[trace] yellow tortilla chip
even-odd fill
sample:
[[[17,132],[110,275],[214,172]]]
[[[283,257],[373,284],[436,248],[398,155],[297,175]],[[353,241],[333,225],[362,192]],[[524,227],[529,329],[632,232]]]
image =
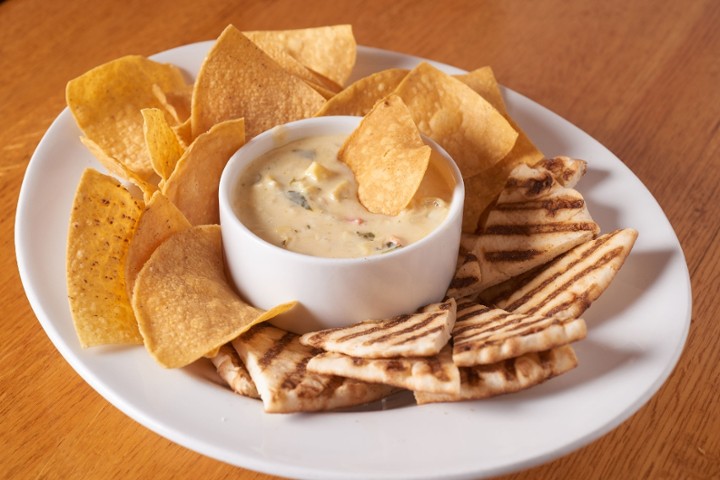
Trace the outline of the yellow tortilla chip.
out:
[[[370,212],[396,216],[411,201],[423,178],[428,166],[432,149],[424,143],[416,126],[407,108],[398,96],[391,95],[376,105],[344,143],[338,154],[338,158],[347,164],[353,172],[358,183],[358,196],[360,201]]]
[[[515,144],[512,149],[502,160],[486,171],[465,180],[466,195],[463,216],[463,232],[474,233],[483,214],[501,192],[510,173],[518,164],[523,163],[531,165],[545,157],[508,114],[497,82],[491,67],[484,67],[456,77],[486,99],[503,115],[518,134]]]
[[[400,96],[410,109],[414,120],[421,132],[439,143],[453,158],[458,165],[464,178],[469,178],[492,167],[509,153],[515,144],[518,134],[503,116],[486,100],[462,82],[426,63],[421,63],[406,76],[396,89],[394,93]]]
[[[219,223],[218,187],[221,174],[230,157],[243,145],[245,140],[243,119],[225,121],[214,126],[207,132],[197,137],[180,158],[171,176],[162,186],[162,192],[185,216],[193,225],[214,224]]]
[[[173,172],[178,161],[184,152],[184,148],[181,144],[176,134],[167,122],[165,115],[160,109],[154,108],[150,108],[140,110],[144,120],[144,134],[147,147],[154,171],[159,175],[162,181],[167,180]]]
[[[66,273],[69,303],[76,332],[83,347],[111,344],[136,344],[143,343],[126,292],[125,265],[129,242],[134,232],[142,207],[118,181],[93,169],[86,169],[81,178],[74,199],[68,236]]]
[[[87,137],[80,137],[81,141],[102,165],[112,174],[121,179],[126,180],[138,187],[143,194],[145,199],[149,199],[153,192],[157,190],[157,185],[142,178],[133,171],[129,170],[127,166],[115,158],[108,155],[100,147]]]
[[[453,76],[471,88],[474,91],[479,94],[493,106],[497,110],[507,118],[507,113],[504,101],[492,69],[490,66],[485,66],[464,74],[457,75]]]
[[[174,234],[192,226],[182,213],[161,192],[156,191],[144,208],[138,221],[136,229],[129,246],[126,264],[126,286],[129,298],[132,298],[132,293],[136,277],[155,249],[165,240]]]
[[[163,91],[161,87],[156,84],[153,87],[153,92],[157,99],[163,106],[165,111],[171,115],[176,124],[180,124],[189,119],[190,114],[192,91],[192,85],[188,85],[181,90],[167,92]]]
[[[231,25],[224,30],[203,62],[193,90],[191,118],[193,139],[216,124],[229,119],[245,118],[246,136],[250,138],[277,125],[312,116],[324,104],[325,98],[302,80],[288,73],[244,35]]]
[[[155,84],[164,92],[181,91],[188,88],[178,67],[159,63],[137,55],[122,57],[92,69],[67,83],[66,91],[66,101],[79,127],[85,135],[109,156],[114,158],[142,178],[147,179],[154,173],[145,145],[143,130],[143,119],[140,111],[144,108],[164,108],[152,90]],[[168,121],[173,122],[172,118],[168,113]]]
[[[375,103],[390,94],[398,85],[407,74],[409,70],[401,69],[387,69],[362,78],[335,95],[327,101],[315,116],[343,115],[364,116],[371,110]]]
[[[225,275],[220,227],[214,224],[187,229],[173,235],[157,248],[138,275],[134,288],[132,305],[147,349],[157,362],[167,368],[179,368],[187,365],[235,338],[256,324],[291,309],[294,303],[284,304],[266,312],[248,305],[238,296]]]
[[[356,60],[357,48],[351,25],[335,25],[301,29],[278,31],[253,31],[244,33],[253,41],[260,45],[282,45],[284,51],[303,65],[340,86],[344,85],[352,72]]]
[[[306,82],[320,93],[337,93],[342,87],[336,83],[311,70],[297,60],[288,53],[288,49],[281,36],[273,35],[265,35],[270,32],[250,32],[244,34],[275,62],[289,73],[298,77]]]
[[[191,118],[187,118],[183,123],[171,127],[175,133],[181,145],[186,149],[192,142]]]

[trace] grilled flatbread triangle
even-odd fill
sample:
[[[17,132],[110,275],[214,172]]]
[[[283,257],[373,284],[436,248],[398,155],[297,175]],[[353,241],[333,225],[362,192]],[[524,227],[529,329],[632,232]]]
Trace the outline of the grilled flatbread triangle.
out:
[[[447,291],[446,295],[456,299],[477,294],[482,287],[482,274],[480,264],[476,255],[461,246],[458,257],[456,271]]]
[[[593,238],[600,232],[599,226],[593,221],[582,196],[577,190],[561,186],[549,171],[541,167],[530,167],[521,164],[512,173],[496,204],[489,213],[472,251],[478,257],[482,271],[482,288],[493,285],[545,263],[577,245]]]
[[[314,357],[308,362],[307,369],[313,372],[327,374],[338,375],[374,383],[381,383],[411,390],[438,393],[458,393],[460,388],[460,378],[457,366],[452,362],[452,348],[448,345],[437,355],[426,357],[419,357],[371,359],[355,357],[333,352],[324,352]]]
[[[463,245],[474,258],[465,255],[460,262],[455,277],[448,292],[448,296],[461,296],[473,294],[530,270],[549,261],[574,247],[595,237],[600,231],[599,226],[594,222],[580,193],[557,180],[555,174],[570,186],[584,171],[584,162],[563,157],[558,157],[540,162],[532,167],[524,164],[518,165],[511,173],[496,203],[489,211],[477,236],[464,235]],[[478,278],[473,284],[472,278]]]
[[[460,368],[461,385],[459,394],[437,394],[422,392],[414,392],[417,404],[423,404],[439,402],[450,402],[483,399],[503,394],[517,392],[531,387],[570,370],[577,366],[577,360],[574,350],[568,344],[551,350],[537,353],[530,353],[490,365]]]
[[[604,292],[624,263],[634,244],[638,234],[636,230],[628,228],[611,232],[576,247],[555,260],[528,275],[512,280],[509,285],[502,285],[482,293],[477,297],[481,302],[513,312],[549,316],[560,318],[579,318],[588,307]]]
[[[429,356],[438,354],[449,340],[456,316],[456,302],[451,298],[443,302],[429,305],[417,313],[398,316],[383,320],[370,320],[346,327],[323,330],[304,334],[299,341],[304,345],[361,358],[383,358]]]
[[[337,376],[316,374],[306,371],[307,362],[320,351],[300,344],[298,335],[280,329],[267,324],[260,324],[231,342],[233,346],[246,366],[257,388],[264,405],[265,411],[269,413],[283,413],[321,411],[358,405],[378,400],[392,393],[393,388],[385,385],[373,384]]]
[[[210,358],[220,377],[235,392],[241,395],[259,399],[260,396],[250,375],[240,359],[236,351],[228,344],[221,346],[217,354]]]
[[[532,352],[539,352],[580,340],[586,336],[586,325],[583,319],[564,319],[508,312],[504,310],[485,306],[476,302],[458,303],[457,321],[452,333],[453,343],[453,361],[456,365],[464,367],[490,364]]]

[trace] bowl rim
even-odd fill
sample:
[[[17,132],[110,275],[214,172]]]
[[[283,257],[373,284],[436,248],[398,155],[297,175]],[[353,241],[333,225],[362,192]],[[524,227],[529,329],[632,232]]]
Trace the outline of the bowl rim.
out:
[[[325,124],[339,128],[341,132],[327,132],[328,135],[350,133],[358,126],[363,117],[357,116],[335,115],[329,116],[313,117],[297,120],[276,126],[259,134],[240,147],[231,157],[225,166],[221,175],[218,191],[221,227],[228,220],[232,222],[230,226],[249,238],[256,245],[266,250],[272,250],[280,256],[296,262],[317,263],[337,266],[373,262],[381,262],[387,259],[407,255],[429,243],[452,225],[458,215],[461,224],[465,197],[465,187],[461,172],[455,161],[442,146],[427,136],[421,134],[423,141],[437,151],[447,164],[455,182],[447,215],[430,233],[418,240],[404,247],[385,253],[356,257],[324,257],[288,250],[268,242],[257,235],[240,220],[233,207],[232,200],[235,186],[240,175],[256,158],[271,150],[303,138],[323,135],[318,133],[302,135],[305,130],[318,128]],[[260,148],[261,152],[250,157],[244,157],[245,152]]]

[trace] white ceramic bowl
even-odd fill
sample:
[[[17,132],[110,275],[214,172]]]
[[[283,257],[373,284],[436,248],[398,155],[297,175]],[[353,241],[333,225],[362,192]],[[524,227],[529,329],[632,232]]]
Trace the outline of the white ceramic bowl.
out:
[[[298,139],[321,135],[349,134],[358,126],[361,117],[330,116],[307,119],[289,123],[258,135],[236,152],[225,167],[219,185],[219,202],[222,237],[228,270],[240,294],[251,304],[264,310],[282,303],[297,299],[299,306],[273,320],[273,324],[296,333],[349,325],[363,320],[385,318],[414,311],[421,306],[442,300],[455,271],[461,232],[464,187],[459,169],[443,149],[429,139],[423,139],[441,154],[455,180],[455,188],[447,217],[434,231],[419,241],[388,253],[360,258],[324,258],[292,252],[268,243],[257,236],[241,223],[233,208],[234,191],[241,173],[254,160],[268,151]]]

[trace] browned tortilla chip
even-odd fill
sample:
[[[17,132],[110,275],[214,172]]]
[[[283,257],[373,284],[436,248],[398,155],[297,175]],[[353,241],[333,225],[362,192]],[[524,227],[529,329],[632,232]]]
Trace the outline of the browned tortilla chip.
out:
[[[401,97],[411,111],[412,116],[420,131],[443,146],[459,166],[464,178],[469,178],[492,167],[505,157],[513,148],[518,135],[507,120],[486,100],[462,82],[426,63],[421,63],[404,78],[394,92]]]
[[[154,251],[161,243],[174,234],[191,226],[182,213],[160,192],[156,191],[146,205],[138,221],[136,229],[129,246],[126,265],[126,281],[129,299],[131,298],[135,280],[139,272]]]
[[[365,116],[377,102],[392,92],[407,74],[409,70],[401,69],[387,69],[362,78],[349,86],[328,100],[315,116],[343,115]]]
[[[197,137],[179,160],[174,171],[162,188],[163,193],[170,199],[193,225],[212,224],[219,224],[218,186],[221,174],[228,160],[244,143],[244,119],[225,121],[212,127],[209,131]]]
[[[246,304],[235,292],[225,275],[220,230],[218,225],[206,225],[187,229],[173,235],[156,249],[137,277],[134,289],[132,305],[147,349],[160,364],[169,368],[182,367],[219,348],[254,325],[288,310],[294,303],[281,305],[266,312]]]
[[[307,68],[325,77],[338,85],[344,85],[350,75],[355,64],[356,56],[356,42],[354,38],[351,25],[334,25],[292,30],[276,31],[262,31],[244,32],[250,39],[265,49],[267,45],[281,45],[284,52],[285,52]]]
[[[389,215],[396,215],[411,201],[425,174],[430,160],[431,148],[424,144],[407,108],[399,97],[393,95],[378,103],[346,141],[338,154],[338,158],[349,166],[357,179],[359,200],[369,211]]]
[[[83,347],[107,344],[135,344],[143,343],[126,293],[125,264],[129,242],[135,229],[142,207],[116,179],[87,168],[82,176],[75,195],[71,216],[67,250],[67,284],[70,307],[76,331]]]
[[[67,103],[79,127],[87,137],[109,156],[114,158],[141,177],[146,179],[154,173],[145,146],[141,108],[164,108],[152,89],[157,85],[163,92],[181,91],[187,88],[183,75],[177,67],[167,64],[161,64],[140,56],[125,56],[95,68],[68,82],[66,89],[66,97]],[[168,113],[168,121],[173,122],[172,118]]]
[[[167,180],[175,169],[175,165],[184,152],[184,148],[181,144],[176,134],[168,123],[165,115],[162,110],[155,108],[148,108],[141,111],[144,122],[144,135],[148,151],[154,171],[159,175],[162,181]]]
[[[203,62],[193,90],[191,120],[193,138],[210,129],[213,125],[229,119],[245,118],[247,138],[252,137],[279,124],[312,116],[324,104],[325,98],[302,80],[286,71],[237,29],[231,25],[224,30]]]

